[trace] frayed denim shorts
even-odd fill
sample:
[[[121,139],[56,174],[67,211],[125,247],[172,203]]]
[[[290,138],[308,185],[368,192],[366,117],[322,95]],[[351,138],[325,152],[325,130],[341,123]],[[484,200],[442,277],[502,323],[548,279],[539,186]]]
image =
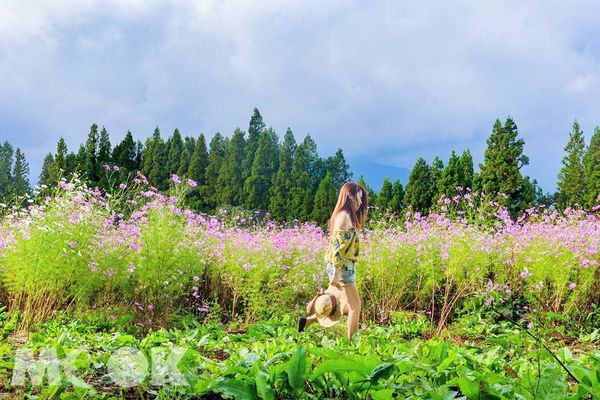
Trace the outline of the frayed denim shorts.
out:
[[[340,282],[342,285],[351,284],[356,284],[355,268],[353,264],[349,266],[344,266],[340,267]],[[330,280],[332,279],[335,273],[335,267],[329,263],[326,263],[326,271],[328,275]]]

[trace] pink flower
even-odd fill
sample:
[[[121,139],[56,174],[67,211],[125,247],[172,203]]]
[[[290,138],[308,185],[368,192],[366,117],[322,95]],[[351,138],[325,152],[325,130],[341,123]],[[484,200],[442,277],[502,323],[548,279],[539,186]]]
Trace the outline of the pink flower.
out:
[[[571,291],[572,290],[576,287],[576,283],[573,282],[569,284],[568,287]]]
[[[113,168],[114,171],[119,171],[120,169],[120,167],[116,165],[114,165]]]
[[[176,184],[182,183],[181,182],[181,180],[179,176],[175,174],[172,174],[171,176],[171,180]]]
[[[70,247],[74,249],[75,248],[76,248],[78,244],[76,241],[73,241],[69,242]]]
[[[154,309],[154,305],[153,304],[149,304],[147,307],[148,310],[152,310]]]
[[[528,270],[528,268],[524,268],[524,271],[520,273],[521,278],[525,279],[526,278],[530,276],[531,276],[531,274]]]
[[[103,164],[103,168],[107,171],[111,170],[110,169],[110,166],[107,164]]]
[[[73,185],[68,183],[62,182],[59,183],[60,188],[66,191],[72,189]]]
[[[201,279],[197,276],[194,276],[193,279],[194,281],[198,281]]]
[[[530,322],[529,322],[526,327],[528,328],[526,329],[531,329],[533,326],[534,325]]]
[[[190,187],[195,187],[197,186],[197,182],[191,179],[188,179],[187,182]]]
[[[119,186],[119,189],[123,190],[127,188],[127,184],[123,183],[122,182]]]

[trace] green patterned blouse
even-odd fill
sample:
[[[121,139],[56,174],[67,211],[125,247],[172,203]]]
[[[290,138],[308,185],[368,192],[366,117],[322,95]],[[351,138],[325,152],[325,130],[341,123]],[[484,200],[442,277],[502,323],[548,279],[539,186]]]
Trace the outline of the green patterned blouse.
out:
[[[324,260],[335,267],[350,266],[358,259],[360,246],[358,233],[353,226],[352,228],[345,230],[336,229],[332,231],[329,244],[325,254]]]

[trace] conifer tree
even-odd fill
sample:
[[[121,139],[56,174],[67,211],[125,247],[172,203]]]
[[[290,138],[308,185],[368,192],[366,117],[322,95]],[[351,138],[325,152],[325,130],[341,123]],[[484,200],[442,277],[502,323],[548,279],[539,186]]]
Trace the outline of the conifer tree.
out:
[[[385,177],[382,187],[377,197],[377,206],[383,210],[387,209],[391,209],[393,194],[393,186],[391,181],[389,177]]]
[[[405,197],[405,204],[410,207],[414,211],[418,211],[424,214],[428,213],[431,206],[432,179],[431,170],[424,158],[420,157],[416,162],[410,174],[408,184],[407,182]]]
[[[111,161],[111,144],[109,134],[105,127],[103,126],[100,132],[99,140],[98,145],[98,157],[99,171],[103,169],[103,164],[109,164]]]
[[[92,185],[97,183],[99,178],[98,171],[99,171],[98,164],[98,142],[99,140],[98,127],[95,123],[91,126],[85,146],[85,160],[83,166],[84,175],[88,182]]]
[[[194,149],[187,172],[186,176],[191,179],[195,181],[199,187],[205,186],[205,179],[206,169],[209,161],[208,150],[207,152],[206,142],[204,134],[201,134],[195,144]]]
[[[460,186],[464,188],[473,188],[474,168],[473,160],[472,155],[469,149],[465,149],[460,157],[460,163],[462,170]]]
[[[390,210],[399,214],[403,210],[404,198],[405,195],[403,186],[399,180],[395,180],[393,184],[392,189],[392,197],[389,203],[389,208]]]
[[[53,186],[53,184],[50,180],[50,171],[54,162],[54,157],[51,153],[47,153],[45,157],[42,165],[41,172],[39,178],[39,185]]]
[[[29,166],[26,160],[24,153],[17,147],[15,155],[15,162],[13,172],[13,180],[14,178],[13,191],[14,195],[18,196],[22,196],[29,192],[30,188],[28,174],[29,176]]]
[[[148,139],[145,147],[146,149],[143,154],[143,173],[148,177],[149,183],[162,190],[168,188],[168,181],[169,173],[166,167],[167,157],[165,144],[161,136],[159,128],[156,127],[153,134],[152,139]]]
[[[484,164],[480,164],[480,185],[483,192],[496,199],[499,203],[507,206],[514,217],[519,210],[517,204],[519,200],[522,183],[522,176],[520,170],[523,166],[528,164],[529,160],[523,153],[525,141],[518,137],[517,126],[509,116],[503,127],[499,119],[495,122],[492,133],[487,140],[488,145],[484,157]],[[497,193],[503,193],[506,197],[500,195]]]
[[[338,148],[334,156],[329,158],[327,165],[327,170],[331,171],[332,178],[336,191],[339,191],[343,184],[351,179],[352,175],[349,169],[349,166],[345,159],[342,148]]]
[[[192,137],[185,136],[182,152],[180,158],[180,163],[179,168],[176,175],[182,176],[186,176],[192,156],[195,148],[196,140]]]
[[[128,173],[136,172],[136,168],[137,168],[135,159],[136,157],[136,144],[130,131],[128,131],[123,140],[119,144],[115,146],[112,152],[112,159],[115,164],[119,166],[122,170],[125,169]]]
[[[566,153],[562,160],[563,165],[558,175],[559,203],[560,208],[564,208],[576,205],[583,205],[584,203],[586,184],[585,171],[583,163],[585,152],[585,141],[583,133],[577,120],[573,122],[573,130],[569,134],[569,140],[564,149]]]
[[[313,209],[311,215],[311,219],[321,225],[325,225],[330,217],[332,211],[337,201],[337,193],[331,173],[328,171],[325,176],[321,181],[315,195]]]
[[[439,191],[440,195],[443,194],[447,197],[452,197],[457,194],[457,187],[460,187],[465,180],[463,167],[461,161],[461,159],[454,150],[452,150],[448,163],[442,174],[441,178],[436,189]]]
[[[66,143],[61,136],[57,144],[57,149],[53,159],[54,160],[48,171],[49,175],[48,178],[48,182],[51,186],[55,186],[59,182],[61,178],[68,178],[69,176],[67,162],[68,153],[68,149]]]
[[[281,148],[279,158],[279,168],[274,176],[270,191],[269,209],[274,219],[279,221],[288,220],[290,214],[289,212],[290,196],[292,185],[292,167],[297,145],[294,134],[288,126]]]
[[[441,184],[442,180],[442,175],[444,171],[444,165],[442,160],[436,155],[430,168],[431,176],[431,188],[430,192],[431,200],[431,204],[435,204],[440,197],[440,193],[439,188]]]
[[[12,168],[13,162],[14,150],[11,144],[6,140],[0,147],[0,199],[4,200],[12,196],[13,192],[13,181]]]
[[[72,151],[67,154],[66,161],[66,177],[69,178],[76,172],[77,172],[78,167],[77,160],[77,155],[73,152]]]
[[[596,127],[591,139],[584,158],[586,189],[585,205],[590,209],[599,204],[600,204],[600,127]]]
[[[361,174],[356,182],[359,186],[360,185],[366,189],[368,193],[369,200],[369,204],[377,204],[378,198],[377,200],[377,195],[372,187],[368,185],[364,177],[365,176]]]
[[[245,191],[247,195],[246,202],[246,207],[250,209],[267,209],[269,205],[269,194],[271,183],[278,167],[279,146],[277,136],[272,129],[267,129],[261,133],[252,168],[252,173],[245,183]]]
[[[184,147],[182,138],[180,133],[178,129],[176,128],[173,133],[173,135],[169,139],[169,143],[167,147],[168,151],[167,161],[166,168],[168,175],[175,174],[179,171],[181,160],[181,155]]]
[[[222,136],[220,132],[216,132],[210,142],[208,158],[208,164],[205,171],[205,185],[201,193],[203,196],[204,202],[211,208],[218,206],[219,199],[218,195],[219,191],[218,184],[218,175],[223,162],[226,150],[224,137]]]
[[[290,192],[291,201],[289,205],[290,214],[288,218],[296,218],[300,220],[306,220],[310,217],[314,203],[314,175],[310,175],[316,170],[316,165],[318,157],[317,152],[316,145],[311,136],[307,135],[301,144],[297,146],[292,166],[291,177],[292,186]]]
[[[244,158],[244,149],[245,143],[244,132],[237,128],[228,143],[224,158],[218,174],[217,183],[218,191],[217,196],[221,205],[231,205],[236,206],[241,204],[243,200],[244,191],[241,165]]]
[[[244,181],[251,176],[256,151],[258,147],[261,134],[265,127],[262,116],[257,108],[255,108],[249,123],[248,136],[245,145],[245,151],[244,149],[245,158],[242,167]]]
[[[81,177],[81,176],[85,177],[85,169],[87,157],[86,149],[84,144],[80,144],[80,146],[76,158],[77,156],[77,167],[75,172]]]
[[[538,187],[535,179],[531,180],[530,176],[525,176],[522,181],[521,187],[519,193],[520,193],[519,202],[517,205],[517,210],[524,210],[535,206],[536,204]]]

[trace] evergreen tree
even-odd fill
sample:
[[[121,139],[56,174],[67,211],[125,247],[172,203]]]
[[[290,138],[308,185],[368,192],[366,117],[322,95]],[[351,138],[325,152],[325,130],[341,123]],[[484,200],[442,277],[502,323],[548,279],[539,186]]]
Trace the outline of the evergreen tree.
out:
[[[123,140],[119,144],[115,146],[112,152],[112,158],[113,162],[117,165],[123,170],[123,169],[130,173],[135,172],[137,168],[136,163],[136,144],[130,131],[128,131]]]
[[[81,176],[85,176],[85,171],[87,156],[86,147],[82,144],[81,144],[78,151],[77,156],[77,167],[75,172],[76,172]]]
[[[583,161],[585,153],[585,138],[576,119],[573,124],[573,129],[569,136],[569,140],[564,149],[567,154],[563,157],[562,162],[563,166],[559,172],[558,177],[559,201],[559,207],[564,208],[576,205],[583,205],[584,201],[586,185],[585,172]]]
[[[53,186],[53,184],[50,180],[50,173],[52,166],[54,163],[54,157],[52,153],[48,153],[45,157],[42,165],[41,172],[39,178],[39,185]]]
[[[371,186],[368,185],[363,175],[361,174],[356,182],[359,185],[365,188],[368,192],[369,204],[377,204],[378,200],[377,195]]]
[[[194,149],[187,172],[186,176],[191,179],[195,181],[199,187],[205,186],[205,178],[206,170],[209,160],[208,152],[207,151],[206,142],[204,134],[201,134],[199,138],[196,141]]]
[[[318,157],[316,145],[311,136],[307,135],[301,144],[296,149],[292,166],[291,176],[292,176],[291,182],[292,186],[290,191],[289,218],[296,218],[300,220],[306,220],[310,217],[314,203],[314,198],[315,192],[313,191],[315,176],[310,174],[316,171],[316,165]]]
[[[169,138],[169,143],[167,147],[168,151],[168,156],[166,167],[169,176],[172,174],[176,174],[179,170],[180,165],[181,161],[181,156],[184,146],[180,131],[176,128],[171,138]]]
[[[462,170],[460,185],[464,188],[473,188],[474,171],[474,167],[472,155],[469,149],[463,151],[460,157],[460,163]]]
[[[75,172],[77,172],[78,167],[77,160],[77,156],[74,152],[70,152],[67,154],[66,161],[66,177],[68,178],[72,177]]]
[[[14,150],[11,144],[6,140],[0,147],[0,199],[5,200],[10,197],[13,193],[13,181],[12,168],[13,162]]]
[[[430,168],[431,176],[431,188],[430,192],[431,198],[431,204],[435,204],[440,197],[440,193],[439,188],[441,184],[442,180],[442,176],[444,171],[444,164],[442,160],[436,155]]]
[[[252,174],[245,183],[247,196],[246,201],[246,207],[250,209],[267,209],[269,205],[269,194],[271,183],[278,167],[278,153],[279,147],[277,135],[272,129],[267,129],[261,133],[252,168]]]
[[[227,148],[217,179],[217,184],[218,190],[217,195],[220,204],[224,205],[226,204],[236,206],[241,204],[243,200],[244,191],[241,165],[244,158],[244,149],[245,143],[244,132],[237,128],[229,142]]]
[[[217,131],[210,142],[208,158],[208,164],[205,171],[205,185],[203,188],[202,193],[205,203],[211,208],[218,206],[219,199],[218,195],[219,191],[218,184],[218,177],[224,158],[226,150],[224,137]]]
[[[392,189],[392,197],[389,203],[389,209],[394,212],[399,213],[403,210],[404,200],[405,195],[403,186],[399,180],[395,180],[393,184]]]
[[[244,150],[245,158],[242,167],[243,176],[244,181],[251,176],[256,151],[258,147],[261,134],[265,127],[262,116],[257,108],[255,108],[249,123],[248,135],[248,139],[246,140],[245,151]]]
[[[168,181],[169,173],[166,167],[167,156],[165,144],[161,136],[159,128],[156,127],[153,134],[152,139],[147,139],[144,154],[143,152],[142,171],[147,177],[150,183],[162,191],[167,188],[169,184]]]
[[[144,150],[144,146],[143,144],[139,139],[136,144],[135,151],[135,171],[141,171],[142,167],[143,156]]]
[[[387,209],[391,209],[393,194],[393,186],[391,181],[389,177],[385,177],[382,187],[377,198],[377,206],[383,210]]]
[[[495,198],[499,203],[507,206],[513,216],[519,211],[517,205],[519,201],[522,178],[520,169],[529,162],[528,158],[523,154],[524,140],[518,137],[517,126],[509,116],[503,127],[499,119],[495,122],[492,133],[487,140],[488,147],[485,152],[483,165],[480,164],[480,184],[483,192]],[[501,196],[497,193],[502,193],[508,197]]]
[[[337,193],[331,173],[328,171],[325,176],[321,181],[315,195],[313,208],[311,216],[312,220],[316,221],[319,225],[325,225],[330,217],[331,213],[337,202]]]
[[[14,195],[18,196],[22,196],[29,192],[30,188],[28,174],[29,176],[29,166],[26,160],[24,153],[17,147],[15,155],[15,161],[13,173],[13,177],[14,181],[13,190]]]
[[[538,188],[536,179],[532,181],[529,176],[523,178],[520,190],[519,189],[520,196],[518,206],[517,204],[519,210],[524,210],[536,206]]]
[[[99,171],[98,164],[98,142],[99,140],[98,127],[95,123],[91,126],[85,146],[85,160],[83,165],[83,169],[85,177],[88,181],[92,185],[97,183],[99,178],[98,171]]]
[[[591,209],[596,205],[600,204],[600,127],[596,127],[593,135],[591,139],[584,158],[586,189],[585,205]]]
[[[109,134],[105,127],[103,126],[100,133],[98,145],[98,157],[99,171],[103,171],[103,164],[109,164],[111,161],[111,144]]]
[[[67,178],[69,177],[67,164],[68,150],[66,143],[61,136],[57,144],[57,148],[56,153],[53,158],[54,160],[49,170],[48,182],[47,183],[51,186],[55,186],[59,182],[62,177]]]
[[[447,165],[443,172],[440,181],[438,182],[437,189],[440,194],[443,194],[447,197],[454,197],[457,193],[457,187],[460,187],[465,180],[463,166],[461,162],[461,159],[453,149],[452,151]]]
[[[343,184],[351,179],[352,174],[349,170],[349,166],[345,159],[342,149],[338,148],[336,152],[334,157],[328,158],[327,163],[326,169],[331,172],[332,179],[336,190],[338,192]]]
[[[273,181],[270,190],[270,196],[269,209],[274,219],[280,221],[287,220],[290,215],[289,210],[290,198],[290,194],[292,186],[292,166],[297,146],[295,138],[290,128],[288,128],[284,137],[279,156],[279,166],[277,171],[273,178]]]
[[[192,156],[195,148],[196,140],[192,137],[185,136],[184,143],[180,159],[180,163],[179,168],[176,175],[182,176],[186,176]]]
[[[413,211],[418,211],[424,214],[428,212],[431,206],[432,180],[431,169],[424,158],[420,157],[416,162],[410,174],[408,184],[407,182],[405,197],[405,204],[411,207]]]

